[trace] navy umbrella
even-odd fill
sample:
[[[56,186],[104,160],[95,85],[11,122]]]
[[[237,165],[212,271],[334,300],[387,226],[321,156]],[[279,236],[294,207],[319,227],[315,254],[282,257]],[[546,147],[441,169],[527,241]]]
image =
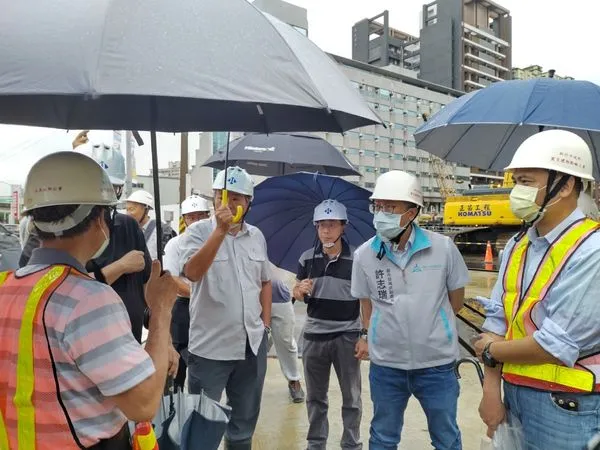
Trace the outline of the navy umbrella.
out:
[[[359,246],[374,235],[373,216],[369,210],[369,199],[371,192],[342,179],[325,175],[306,173],[298,173],[289,175],[275,177],[265,180],[256,187],[253,202],[246,218],[247,222],[256,226],[263,232],[267,242],[269,258],[273,264],[288,271],[296,272],[299,258],[303,252],[314,247],[316,240],[316,232],[313,222],[313,212],[315,207],[325,199],[334,199],[346,205],[349,221],[344,234],[346,239],[352,246]]]
[[[459,97],[434,115],[414,133],[417,147],[446,160],[492,170],[503,170],[509,163],[519,145],[530,136],[544,129],[556,128],[569,130],[579,135],[590,145],[593,155],[595,178],[600,177],[600,86],[588,81],[564,80],[542,78],[530,80],[514,80],[495,83],[483,89]]]
[[[332,145],[322,138],[306,133],[274,133],[270,134],[248,134],[230,143],[229,150],[229,162],[245,169],[250,173],[263,176],[275,176],[301,172],[317,172],[330,175],[339,176],[361,175],[345,157]],[[226,157],[227,150],[225,146],[208,159],[202,166],[219,169],[223,167]]]

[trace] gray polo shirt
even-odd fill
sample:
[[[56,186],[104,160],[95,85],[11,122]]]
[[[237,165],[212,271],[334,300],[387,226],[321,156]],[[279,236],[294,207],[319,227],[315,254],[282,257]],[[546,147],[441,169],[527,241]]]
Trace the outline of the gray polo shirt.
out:
[[[448,292],[464,287],[469,281],[468,270],[460,253],[450,238],[421,228],[415,225],[404,252],[394,251],[376,236],[365,243],[355,252],[352,277],[352,293],[354,297],[371,299],[373,308],[369,331],[369,353],[371,361],[378,365],[407,370],[434,367],[452,362],[458,358],[459,352],[455,316],[450,303]]]
[[[210,268],[201,280],[192,284],[192,293],[190,303],[190,322],[189,351],[196,356],[216,360],[245,360],[246,339],[249,340],[252,351],[256,354],[264,336],[265,327],[261,317],[262,309],[259,298],[263,283],[271,280],[271,271],[267,255],[266,241],[261,231],[252,225],[244,224],[241,231],[235,236],[227,234]],[[183,261],[187,262],[204,244],[216,226],[215,218],[198,221],[191,225],[178,241]]]

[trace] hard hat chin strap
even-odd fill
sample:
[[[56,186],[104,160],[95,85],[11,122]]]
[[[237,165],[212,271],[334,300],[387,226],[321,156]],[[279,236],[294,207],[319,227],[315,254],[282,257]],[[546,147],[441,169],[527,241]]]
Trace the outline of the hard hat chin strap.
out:
[[[59,237],[63,235],[65,231],[67,231],[75,227],[88,217],[93,209],[97,205],[80,205],[73,213],[57,221],[51,222],[47,222],[39,221],[34,219],[33,223],[40,231],[53,234]]]
[[[555,197],[566,184],[571,176],[566,174],[562,175],[556,184],[553,186],[558,176],[558,172],[554,170],[549,170],[548,179],[546,185],[546,194],[539,211],[531,221],[527,222],[523,221],[521,228],[516,238],[517,241],[521,239],[530,227],[534,226],[542,217],[545,212],[545,210],[549,205],[550,200]]]

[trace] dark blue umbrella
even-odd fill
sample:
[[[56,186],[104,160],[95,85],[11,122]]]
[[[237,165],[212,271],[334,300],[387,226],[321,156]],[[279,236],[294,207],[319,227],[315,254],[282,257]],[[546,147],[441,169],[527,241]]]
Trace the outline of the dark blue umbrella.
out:
[[[317,172],[330,175],[339,176],[361,175],[343,155],[332,145],[322,138],[306,133],[274,133],[270,134],[248,134],[230,143],[229,150],[229,163],[243,168],[252,174],[264,176],[275,176],[301,172]],[[227,150],[225,146],[208,159],[202,166],[223,169]]]
[[[295,174],[276,177],[265,180],[256,187],[253,202],[245,220],[258,227],[263,233],[267,242],[269,258],[276,266],[295,273],[298,267],[298,260],[303,252],[314,247],[316,239],[316,232],[313,222],[313,212],[315,207],[325,199],[335,199],[346,206],[349,220],[345,233],[346,240],[353,246],[359,246],[375,234],[372,222],[373,216],[369,210],[369,199],[371,192],[342,179],[325,175],[306,173]]]
[[[415,132],[416,146],[446,160],[487,169],[502,170],[509,164],[516,149],[528,137],[544,129],[556,128],[570,130],[581,136],[592,148],[594,159],[594,174],[597,179],[600,175],[600,87],[588,81],[562,80],[542,78],[540,79],[507,81],[495,83],[484,89],[467,94],[453,101],[432,117]]]

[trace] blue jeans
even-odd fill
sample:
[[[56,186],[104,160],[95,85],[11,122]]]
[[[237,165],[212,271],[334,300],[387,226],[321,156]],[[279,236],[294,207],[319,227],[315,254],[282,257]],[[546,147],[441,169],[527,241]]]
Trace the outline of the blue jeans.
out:
[[[504,399],[510,418],[517,418],[521,423],[527,450],[544,450],[549,449],[572,450],[582,450],[586,448],[587,443],[596,433],[600,432],[600,395],[572,394],[567,394],[566,398],[578,402],[578,411],[569,411],[560,407],[553,401],[551,393],[514,385],[504,382]]]
[[[371,363],[369,376],[372,402],[374,406],[374,416],[371,423],[369,446],[369,450],[396,450],[400,442],[405,410],[410,397],[414,395],[420,403],[426,415],[431,440],[435,450],[461,450],[461,435],[456,421],[459,386],[454,369],[454,363],[430,368],[413,370],[403,370],[381,366]]]

